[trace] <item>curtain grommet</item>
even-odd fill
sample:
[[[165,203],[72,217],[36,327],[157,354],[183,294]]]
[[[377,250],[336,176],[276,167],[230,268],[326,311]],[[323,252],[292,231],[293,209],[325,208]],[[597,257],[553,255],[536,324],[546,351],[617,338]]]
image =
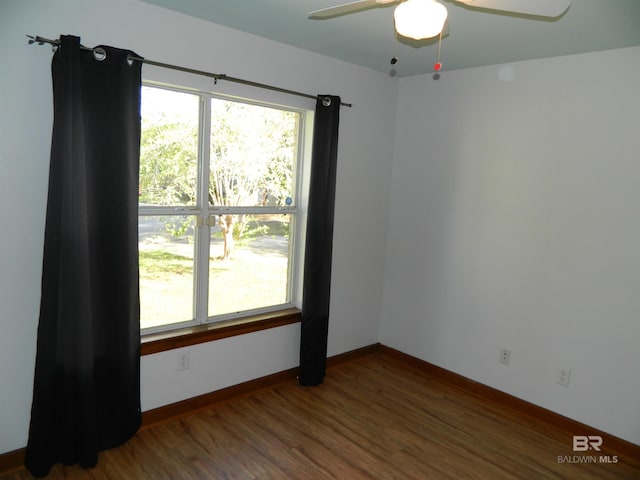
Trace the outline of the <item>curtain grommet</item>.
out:
[[[107,54],[105,50],[105,49],[98,47],[93,49],[93,55],[95,60],[99,61],[103,61],[107,58]]]

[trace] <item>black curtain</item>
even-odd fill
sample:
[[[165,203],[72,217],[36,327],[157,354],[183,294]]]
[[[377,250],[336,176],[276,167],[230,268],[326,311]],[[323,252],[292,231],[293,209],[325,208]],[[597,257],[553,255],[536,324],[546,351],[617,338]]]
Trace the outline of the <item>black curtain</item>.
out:
[[[324,95],[317,98],[314,125],[305,254],[301,330],[299,384],[303,386],[317,386],[323,382],[326,369],[327,344],[329,317],[333,231],[339,119],[341,101],[339,97]]]
[[[104,58],[81,48],[79,37],[63,36],[52,62],[54,115],[45,234],[41,300],[31,419],[25,464],[34,476],[45,476],[54,463],[77,464],[88,469],[97,463],[98,452],[122,444],[135,434],[141,423],[139,358],[140,353],[137,213],[139,165],[141,64],[126,59],[131,52],[103,46]]]

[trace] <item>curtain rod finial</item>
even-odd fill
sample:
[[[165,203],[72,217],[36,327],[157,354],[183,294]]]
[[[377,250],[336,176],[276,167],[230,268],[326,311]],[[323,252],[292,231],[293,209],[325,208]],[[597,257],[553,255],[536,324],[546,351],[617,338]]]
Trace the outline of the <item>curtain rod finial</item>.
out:
[[[54,47],[58,45],[58,41],[51,40],[41,37],[37,35],[30,35],[26,34],[26,37],[30,39],[28,41],[29,45],[31,45],[35,43],[38,43],[38,45],[44,45],[45,43],[49,43]]]

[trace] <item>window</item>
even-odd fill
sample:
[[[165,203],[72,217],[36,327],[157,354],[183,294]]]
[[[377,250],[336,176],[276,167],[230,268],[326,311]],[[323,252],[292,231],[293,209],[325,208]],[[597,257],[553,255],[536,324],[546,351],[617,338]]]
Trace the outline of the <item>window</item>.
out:
[[[299,253],[296,240],[299,223],[300,175],[299,161],[304,116],[303,112],[218,97],[205,93],[148,85],[142,87],[141,117],[142,121],[139,202],[139,237],[141,329],[146,333],[224,320],[291,307],[296,303],[295,284]]]

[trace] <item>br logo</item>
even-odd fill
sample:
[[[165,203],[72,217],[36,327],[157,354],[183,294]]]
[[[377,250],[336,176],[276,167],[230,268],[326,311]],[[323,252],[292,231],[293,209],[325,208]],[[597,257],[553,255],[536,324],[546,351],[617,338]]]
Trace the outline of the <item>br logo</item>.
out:
[[[603,441],[601,436],[577,436],[573,435],[573,451],[589,451],[587,450],[601,451],[600,446],[602,445]]]

